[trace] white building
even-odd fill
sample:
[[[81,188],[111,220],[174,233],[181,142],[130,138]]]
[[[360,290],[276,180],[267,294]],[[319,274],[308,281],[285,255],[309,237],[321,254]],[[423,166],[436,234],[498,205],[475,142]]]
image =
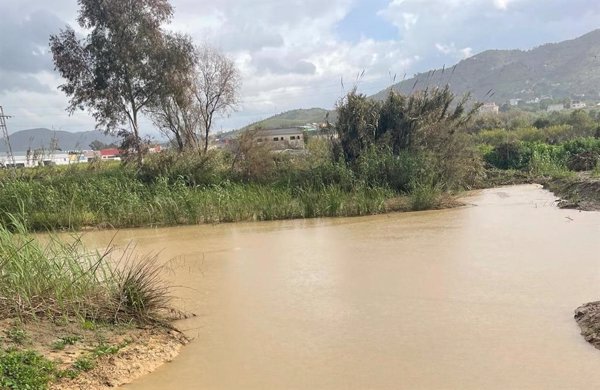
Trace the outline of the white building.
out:
[[[518,106],[518,104],[523,100],[519,98],[509,99],[509,104],[512,106]]]
[[[549,112],[559,112],[564,110],[565,109],[564,104],[552,104],[548,106],[546,111]]]
[[[257,131],[254,137],[255,141],[259,143],[266,143],[275,150],[296,149],[305,149],[304,136],[304,132],[302,128],[283,128],[281,129],[262,129]]]
[[[570,106],[571,109],[583,109],[587,107],[586,103],[579,101],[573,101]]]

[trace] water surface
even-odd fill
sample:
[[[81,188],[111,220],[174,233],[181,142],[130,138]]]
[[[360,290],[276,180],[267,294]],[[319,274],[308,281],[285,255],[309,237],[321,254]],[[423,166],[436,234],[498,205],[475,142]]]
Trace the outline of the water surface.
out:
[[[133,239],[141,252],[161,251],[161,259],[171,259],[169,277],[177,286],[178,306],[198,315],[177,325],[195,340],[171,363],[125,388],[130,389],[581,389],[600,388],[600,353],[584,341],[572,316],[574,308],[585,302],[600,299],[600,213],[585,213],[556,209],[553,195],[534,185],[485,190],[466,199],[472,206],[452,210],[384,215],[376,217],[187,227],[121,231],[114,241],[122,245]],[[114,232],[89,233],[85,239],[95,244],[108,243]]]

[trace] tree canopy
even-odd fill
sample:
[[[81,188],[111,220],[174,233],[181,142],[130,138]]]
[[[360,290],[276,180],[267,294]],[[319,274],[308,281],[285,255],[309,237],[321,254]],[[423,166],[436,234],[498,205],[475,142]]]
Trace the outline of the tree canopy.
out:
[[[79,0],[78,24],[87,32],[85,36],[79,38],[73,28],[67,27],[58,34],[50,37],[50,45],[56,68],[66,82],[59,87],[69,98],[69,112],[88,109],[97,121],[97,128],[108,133],[118,133],[128,138],[128,142],[141,159],[141,145],[139,131],[139,118],[141,113],[157,99],[169,79],[166,75],[175,74],[178,66],[187,66],[188,60],[181,57],[185,52],[181,49],[182,39],[173,39],[161,28],[172,18],[173,10],[168,0]]]

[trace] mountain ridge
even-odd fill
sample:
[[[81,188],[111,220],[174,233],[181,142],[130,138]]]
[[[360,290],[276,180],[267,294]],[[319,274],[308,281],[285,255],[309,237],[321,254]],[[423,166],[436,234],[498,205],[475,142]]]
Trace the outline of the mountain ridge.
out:
[[[449,85],[454,93],[459,95],[470,93],[477,101],[489,101],[501,104],[511,99],[529,99],[547,97],[558,99],[577,97],[582,97],[598,99],[600,88],[600,28],[576,38],[556,43],[548,43],[526,50],[503,50],[493,49],[484,51],[461,61],[449,68],[440,68],[417,74],[413,77],[402,81],[377,93],[373,97],[377,99],[383,99],[390,89],[407,94],[430,87]]]
[[[48,150],[51,146],[53,138],[56,138],[56,143],[59,149],[64,151],[71,150],[83,150],[90,149],[89,143],[97,140],[103,143],[108,144],[119,141],[118,137],[105,134],[96,130],[80,132],[70,132],[58,130],[52,130],[45,128],[34,128],[30,129],[17,131],[9,135],[11,146],[13,153],[25,152],[29,149],[44,149]],[[7,153],[7,147],[4,142],[0,142],[0,152]]]

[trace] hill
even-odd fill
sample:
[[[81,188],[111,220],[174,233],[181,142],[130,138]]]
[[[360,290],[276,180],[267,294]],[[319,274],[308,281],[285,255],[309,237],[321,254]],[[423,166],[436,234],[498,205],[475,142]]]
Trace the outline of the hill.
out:
[[[474,98],[480,101],[491,101],[503,103],[510,99],[531,99],[551,96],[555,99],[571,98],[598,99],[600,88],[600,30],[596,30],[578,38],[558,43],[546,44],[530,50],[489,50],[464,60],[450,68],[438,69],[417,75],[392,86],[396,90],[406,94],[429,87],[449,84],[453,92],[460,95],[470,92]],[[389,88],[373,96],[378,99],[384,99]]]
[[[96,131],[79,132],[75,133],[63,131],[55,131],[43,128],[37,128],[26,130],[18,131],[10,135],[10,140],[13,152],[17,153],[26,151],[28,148],[35,149],[40,148],[49,149],[53,138],[56,138],[58,148],[64,151],[71,150],[75,150],[90,149],[90,143],[96,140],[108,144],[120,141],[117,137],[106,135],[102,132]],[[4,142],[0,142],[0,152],[6,152],[7,147]]]
[[[310,123],[320,123],[324,122],[329,111],[321,108],[312,108],[310,109],[298,109],[285,112],[251,124],[245,127],[244,129],[259,127],[265,129],[282,128],[306,125]]]

